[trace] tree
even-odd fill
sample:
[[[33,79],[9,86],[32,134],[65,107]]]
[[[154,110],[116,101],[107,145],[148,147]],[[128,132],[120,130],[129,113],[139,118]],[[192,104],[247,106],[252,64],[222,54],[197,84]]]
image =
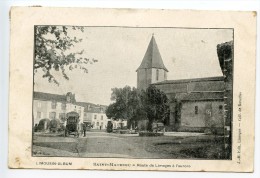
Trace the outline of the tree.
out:
[[[138,122],[138,121],[143,120],[147,118],[147,113],[145,111],[144,102],[140,99],[143,99],[139,96],[141,95],[141,91],[136,89],[137,88],[133,88],[131,96],[131,102],[130,108],[132,113],[132,117],[129,120],[129,125],[133,127],[131,128],[135,128],[137,126]]]
[[[111,100],[115,102],[111,104],[110,104],[107,109],[106,112],[107,117],[112,119],[115,120],[121,119],[123,120],[127,120],[128,122],[132,122],[136,116],[137,114],[137,110],[139,106],[138,95],[137,89],[129,87],[130,86],[126,86],[123,88],[114,88],[112,89]]]
[[[115,120],[120,119],[127,120],[130,124],[135,123],[140,120],[148,119],[148,131],[152,131],[152,126],[153,122],[163,122],[169,118],[169,110],[168,99],[165,93],[161,91],[153,86],[150,86],[145,92],[144,90],[140,91],[134,88],[127,86],[123,88],[113,88],[112,91],[111,100],[115,102],[111,104],[107,107],[106,113],[107,117]]]
[[[107,129],[106,127],[108,133],[114,132],[113,131],[113,125],[111,121],[108,121],[107,125]]]
[[[117,120],[121,118],[122,112],[122,111],[118,103],[113,103],[109,105],[106,110],[106,116],[110,119]]]
[[[168,99],[165,93],[156,88],[156,87],[152,85],[150,86],[149,86],[145,92],[143,91],[141,95],[142,100],[145,112],[146,112],[148,120],[148,124],[147,129],[148,131],[152,131],[153,130],[152,125],[155,122],[163,122],[169,118],[169,110]]]
[[[75,35],[74,37],[70,34],[74,31],[79,31],[84,32],[84,27],[79,27],[71,26],[73,27],[61,26],[35,26],[35,47],[34,70],[35,74],[40,68],[43,72],[43,78],[47,78],[49,82],[53,82],[59,86],[59,83],[52,73],[52,68],[56,71],[60,71],[65,79],[69,80],[67,73],[66,75],[66,70],[72,70],[76,68],[82,69],[86,74],[88,71],[86,67],[87,63],[92,63],[97,62],[97,60],[85,58],[81,57],[84,52],[84,50],[77,52],[71,52],[72,47],[77,43],[82,42],[82,39],[78,39]]]

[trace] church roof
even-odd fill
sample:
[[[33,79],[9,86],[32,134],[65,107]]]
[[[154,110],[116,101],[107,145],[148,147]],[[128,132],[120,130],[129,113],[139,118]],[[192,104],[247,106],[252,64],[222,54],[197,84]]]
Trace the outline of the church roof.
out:
[[[198,92],[196,93],[189,93],[185,95],[180,99],[183,101],[196,101],[213,100],[224,100],[224,92]]]
[[[141,69],[156,68],[163,69],[168,72],[167,68],[165,67],[161,56],[157,45],[155,39],[153,35],[152,37],[149,44],[143,59],[141,64],[137,70]]]
[[[186,83],[195,82],[210,81],[224,81],[224,77],[222,76],[215,76],[217,77],[213,77],[197,78],[185,79],[171,80],[167,80],[155,83],[152,85],[168,84]]]

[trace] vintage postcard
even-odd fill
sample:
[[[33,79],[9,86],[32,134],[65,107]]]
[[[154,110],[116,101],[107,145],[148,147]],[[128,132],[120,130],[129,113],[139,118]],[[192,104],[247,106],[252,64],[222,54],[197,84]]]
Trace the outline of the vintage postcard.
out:
[[[170,10],[61,8],[31,7],[13,7],[10,11],[11,34],[10,47],[10,83],[9,106],[9,168],[16,168],[127,170],[191,171],[254,172],[254,118],[255,86],[256,32],[256,12]]]

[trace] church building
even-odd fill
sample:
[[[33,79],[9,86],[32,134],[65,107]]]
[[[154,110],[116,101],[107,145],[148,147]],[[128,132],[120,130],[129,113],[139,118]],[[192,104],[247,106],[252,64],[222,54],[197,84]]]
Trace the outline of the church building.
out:
[[[153,35],[149,44],[140,66],[136,69],[137,75],[137,88],[144,91],[150,84],[155,86],[166,94],[169,100],[170,112],[170,117],[168,121],[166,121],[166,131],[185,131],[206,132],[213,129],[221,134],[224,130],[224,93],[225,89],[224,76],[220,76],[203,78],[199,78],[175,80],[167,80],[167,74],[171,69],[167,69],[164,64],[154,37]]]

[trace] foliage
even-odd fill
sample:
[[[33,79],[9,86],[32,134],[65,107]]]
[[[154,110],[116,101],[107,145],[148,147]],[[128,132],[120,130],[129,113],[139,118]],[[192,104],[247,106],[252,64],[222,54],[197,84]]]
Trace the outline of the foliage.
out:
[[[161,91],[154,86],[150,85],[145,92],[142,92],[142,95],[141,95],[145,111],[146,111],[148,120],[148,131],[152,131],[152,126],[153,122],[163,122],[169,118],[169,110],[168,99],[165,93]]]
[[[111,100],[115,102],[111,104],[107,107],[106,113],[107,117],[115,120],[122,119],[132,123],[136,123],[136,121],[141,120],[148,119],[148,130],[152,132],[152,123],[156,121],[160,121],[162,122],[169,117],[169,111],[168,100],[166,94],[157,89],[153,86],[151,86],[145,91],[140,91],[134,88],[127,86],[123,88],[113,88],[112,91]]]
[[[138,97],[137,92],[135,88],[131,89],[131,87],[127,86],[123,88],[113,88],[112,91],[111,100],[115,102],[110,105],[109,105],[106,111],[106,114],[108,118],[111,118],[115,120],[121,119],[124,120],[128,120],[134,117],[138,103]]]
[[[113,132],[113,125],[111,121],[108,121],[107,126],[107,132],[109,133]]]
[[[50,125],[50,120],[46,118],[44,119],[42,119],[40,120],[38,125],[37,128],[38,131],[44,131],[49,129]]]
[[[66,70],[72,70],[76,68],[81,69],[86,73],[88,72],[87,67],[86,69],[86,64],[90,63],[97,62],[97,60],[90,60],[87,58],[80,57],[84,52],[84,50],[77,52],[71,52],[71,48],[72,49],[76,43],[82,42],[82,39],[78,39],[76,36],[70,35],[74,31],[79,31],[84,32],[84,27],[77,27],[71,26],[73,27],[61,26],[35,26],[35,48],[34,71],[35,74],[40,68],[43,72],[43,78],[47,78],[49,82],[53,82],[59,86],[59,83],[52,73],[52,69],[61,72],[63,77],[68,80],[70,79],[66,73]]]

